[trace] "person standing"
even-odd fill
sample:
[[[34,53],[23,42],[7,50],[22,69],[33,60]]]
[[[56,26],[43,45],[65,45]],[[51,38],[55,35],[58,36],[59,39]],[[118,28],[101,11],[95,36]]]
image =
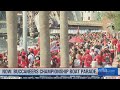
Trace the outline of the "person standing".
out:
[[[120,39],[117,44],[117,54],[120,54]]]
[[[110,62],[108,61],[106,65],[103,67],[108,68],[112,68],[112,66]]]
[[[84,67],[89,68],[91,67],[92,57],[89,53],[89,51],[86,51],[86,53],[84,63]]]
[[[36,47],[34,47],[33,52],[35,56],[38,54],[38,49],[37,51]]]
[[[35,59],[35,57],[33,53],[33,50],[30,50],[30,54],[28,56],[29,63],[29,67],[32,67]]]
[[[90,56],[91,54],[92,58],[93,60],[95,56],[94,48],[93,46],[91,49]]]
[[[27,68],[27,63],[25,59],[25,56],[22,56],[20,66],[22,68]]]
[[[117,58],[117,64],[118,62],[117,67],[118,68],[120,68],[120,54],[118,54],[116,60]]]

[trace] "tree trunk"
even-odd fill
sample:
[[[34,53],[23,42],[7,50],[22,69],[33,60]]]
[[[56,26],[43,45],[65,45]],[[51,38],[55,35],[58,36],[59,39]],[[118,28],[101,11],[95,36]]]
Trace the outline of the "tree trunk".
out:
[[[68,39],[68,24],[67,11],[60,11],[60,47],[61,61],[61,66],[59,67],[64,68],[68,68],[69,66],[69,52]]]
[[[23,47],[26,52],[27,52],[27,11],[23,11]]]
[[[7,32],[8,42],[7,40],[8,44],[8,67],[13,68],[17,67],[18,66],[17,63],[18,65],[17,60],[17,12],[15,11],[6,11],[6,15],[7,27]]]
[[[40,11],[39,14],[39,18],[40,24],[39,22],[40,28],[40,67],[44,68],[48,68],[51,67],[50,62],[50,42],[49,27],[49,18],[48,11]]]

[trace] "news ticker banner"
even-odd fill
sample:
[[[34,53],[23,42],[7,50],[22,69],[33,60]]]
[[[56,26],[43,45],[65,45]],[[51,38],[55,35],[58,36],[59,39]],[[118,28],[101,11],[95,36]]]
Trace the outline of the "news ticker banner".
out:
[[[90,75],[95,76],[116,76],[120,75],[120,67],[119,69],[117,68],[0,68],[0,76],[8,76],[6,75],[10,76],[8,75],[15,76],[25,76],[23,75],[28,76],[34,75],[39,76],[49,76],[60,75],[64,76],[62,75],[69,76],[73,75],[76,76],[81,76],[81,75],[85,76],[83,75],[92,76]]]

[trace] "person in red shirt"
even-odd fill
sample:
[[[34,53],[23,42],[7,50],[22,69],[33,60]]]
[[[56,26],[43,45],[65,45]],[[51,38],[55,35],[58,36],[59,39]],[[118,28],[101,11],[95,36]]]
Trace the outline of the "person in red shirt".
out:
[[[103,56],[105,60],[105,63],[110,62],[111,64],[111,58],[110,53],[106,52],[104,52]]]
[[[3,61],[6,62],[7,62],[7,53],[3,53],[2,56]]]
[[[115,36],[112,40],[112,44],[115,45],[116,45],[118,41]]]
[[[3,59],[3,54],[0,54],[0,59]]]
[[[86,51],[86,53],[84,63],[84,67],[89,68],[91,67],[92,57],[89,53],[89,51]]]
[[[58,53],[55,53],[54,59],[55,57],[57,61],[57,67],[61,66],[60,65],[60,57]]]
[[[120,39],[117,44],[117,53],[120,54]]]
[[[22,56],[20,66],[22,68],[27,68],[28,64],[27,66],[27,63],[25,59],[25,56]]]
[[[36,68],[40,67],[40,58],[41,57],[37,56],[35,61],[34,62],[34,68]]]
[[[23,48],[21,52],[22,54],[23,55],[27,55],[27,54]]]
[[[19,50],[17,53],[18,56],[21,56],[21,52]]]
[[[25,60],[27,64],[27,68],[29,64],[29,62],[27,55],[26,57],[25,55]]]
[[[36,48],[39,52],[40,48],[40,47],[37,43],[36,45]]]
[[[97,61],[98,65],[101,65],[102,62],[104,62],[103,52],[101,52],[95,56],[94,60]]]
[[[38,54],[38,49],[37,51],[36,47],[34,47],[33,52],[35,56]]]
[[[60,56],[59,58],[58,53],[55,53],[52,57],[52,67],[56,68],[60,67]]]

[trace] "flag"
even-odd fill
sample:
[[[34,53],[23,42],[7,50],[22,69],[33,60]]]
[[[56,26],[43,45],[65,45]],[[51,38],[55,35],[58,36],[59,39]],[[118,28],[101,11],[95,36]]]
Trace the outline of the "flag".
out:
[[[49,50],[52,52],[59,52],[60,48],[59,46],[55,45]]]

